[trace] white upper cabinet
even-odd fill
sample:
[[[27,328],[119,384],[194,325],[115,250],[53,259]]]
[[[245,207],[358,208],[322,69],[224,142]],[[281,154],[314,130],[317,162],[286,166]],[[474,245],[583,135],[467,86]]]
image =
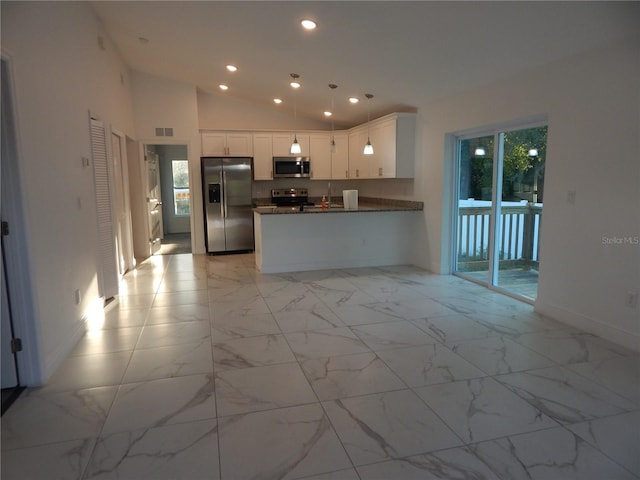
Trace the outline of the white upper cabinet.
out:
[[[362,125],[350,130],[349,139],[349,178],[410,178],[414,177],[415,151],[415,114],[405,113],[393,114],[371,121],[369,125]],[[374,151],[374,155],[364,155],[363,150],[368,138],[370,138]]]
[[[292,156],[290,149],[294,139],[294,133],[273,133],[273,156]],[[295,135],[301,147],[301,151],[300,156],[310,156],[309,149],[309,134],[301,134],[297,133]]]
[[[347,132],[334,133],[335,148],[334,151],[331,155],[331,179],[348,179],[349,159],[349,136]]]
[[[249,132],[202,132],[202,156],[253,156],[253,135]]]
[[[273,155],[272,148],[272,134],[268,133],[253,134],[253,176],[254,180],[273,180],[273,164],[272,159]]]
[[[348,146],[348,170],[350,179],[356,179],[369,178],[369,170],[370,156],[363,155],[363,149],[367,139],[367,129],[365,128],[357,127],[349,131]]]
[[[316,180],[328,180],[332,178],[331,151],[331,134],[309,134],[309,153],[311,168],[311,179]]]
[[[331,150],[331,132],[299,133],[295,134],[301,146],[301,156],[311,157],[311,180],[349,179],[398,178],[414,178],[416,114],[410,113],[393,113],[348,130],[333,133],[336,146],[335,151]],[[253,156],[253,172],[255,180],[273,180],[273,156],[292,156],[290,148],[294,138],[294,132],[246,132],[212,131],[202,133],[202,156]],[[374,150],[374,155],[364,155],[363,150],[369,137]]]

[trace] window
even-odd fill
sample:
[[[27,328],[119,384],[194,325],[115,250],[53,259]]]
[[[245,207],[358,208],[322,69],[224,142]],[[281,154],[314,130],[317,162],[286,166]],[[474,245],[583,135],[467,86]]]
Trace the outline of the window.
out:
[[[188,164],[188,160],[172,160],[173,193],[174,201],[174,212],[176,216],[190,216],[190,194],[189,185]]]

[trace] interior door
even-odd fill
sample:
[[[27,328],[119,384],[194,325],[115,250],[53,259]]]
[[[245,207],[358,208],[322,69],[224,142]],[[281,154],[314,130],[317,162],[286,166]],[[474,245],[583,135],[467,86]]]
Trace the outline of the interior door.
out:
[[[0,251],[2,258],[0,262],[1,304],[1,334],[2,345],[0,346],[1,358],[1,388],[9,388],[17,386],[18,382],[16,366],[16,359],[11,347],[13,338],[13,330],[11,320],[11,312],[9,302],[8,290],[5,273],[4,263],[4,248],[0,246]]]
[[[149,237],[150,253],[154,254],[161,248],[161,240],[163,236],[162,211],[162,201],[160,175],[160,166],[159,157],[155,152],[148,150],[146,154],[146,159],[145,164],[146,168],[147,190],[147,207],[149,227]]]
[[[0,241],[0,282],[1,306],[0,317],[1,329],[0,333],[1,373],[1,388],[10,388],[18,385],[18,379],[16,365],[16,358],[11,348],[13,337],[13,327],[12,323],[5,266],[5,252],[4,232]],[[1,77],[2,81],[1,103],[0,104],[2,111],[1,117],[2,145],[0,159],[0,216],[3,222],[8,219],[4,209],[7,204],[6,199],[2,197],[8,195],[5,183],[12,180],[7,175],[7,162],[12,158],[10,145],[12,145],[14,138],[12,134],[13,124],[9,125],[13,118],[10,110],[11,98],[7,90],[9,81],[6,61],[2,59]]]
[[[118,270],[120,275],[124,275],[127,270],[133,268],[133,246],[132,231],[130,213],[130,203],[128,193],[128,180],[126,160],[126,154],[124,148],[124,137],[112,132],[111,136],[113,169],[114,175],[114,183],[116,227],[116,249],[118,264]]]

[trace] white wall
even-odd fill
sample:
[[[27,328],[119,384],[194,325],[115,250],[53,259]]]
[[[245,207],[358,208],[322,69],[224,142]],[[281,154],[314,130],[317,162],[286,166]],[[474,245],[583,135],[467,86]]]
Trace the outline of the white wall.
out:
[[[202,190],[201,185],[200,162],[201,143],[198,125],[198,110],[195,86],[137,71],[133,71],[132,75],[133,81],[133,100],[135,115],[135,126],[139,141],[146,144],[174,144],[187,145],[190,170],[190,181],[192,200],[191,230],[192,238],[192,253],[205,253],[203,219],[201,201]],[[174,137],[155,137],[155,127],[174,129]]]
[[[81,157],[90,157],[89,111],[99,116],[104,122],[127,134],[134,134],[128,70],[107,38],[89,5],[69,2],[43,3],[19,2],[2,2],[2,51],[10,56],[14,74],[20,167],[27,216],[24,220],[30,244],[26,245],[34,269],[35,325],[41,345],[41,373],[25,380],[30,386],[42,383],[50,376],[84,332],[85,325],[83,319],[98,296],[97,277],[97,234],[93,169],[81,167]],[[80,305],[75,304],[75,289],[80,289],[82,297]]]
[[[637,349],[640,344],[640,310],[624,306],[627,292],[640,289],[640,245],[603,245],[603,237],[640,236],[640,154],[639,135],[640,87],[640,42],[636,39],[572,57],[462,95],[438,101],[420,108],[421,145],[417,157],[417,195],[424,197],[426,230],[418,241],[416,263],[432,271],[447,273],[450,267],[450,237],[452,156],[447,154],[446,135],[468,129],[542,115],[548,116],[548,153],[545,177],[545,199],[542,228],[540,278],[536,309],[542,313]],[[576,204],[568,203],[568,191],[576,191]]]
[[[291,105],[287,106],[283,103],[279,106],[262,106],[223,94],[209,93],[198,91],[198,117],[200,129],[243,130],[292,130],[296,128],[300,130],[306,129],[317,130],[331,130],[330,122],[320,119],[311,119],[299,114],[295,118]]]

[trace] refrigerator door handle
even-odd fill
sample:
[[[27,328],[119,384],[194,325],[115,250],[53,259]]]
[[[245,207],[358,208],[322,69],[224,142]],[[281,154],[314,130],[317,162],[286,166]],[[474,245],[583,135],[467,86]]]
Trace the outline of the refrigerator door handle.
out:
[[[225,220],[228,216],[228,211],[227,207],[228,203],[227,192],[227,182],[226,184],[227,177],[226,173],[223,169],[222,176],[223,203],[224,213]]]

